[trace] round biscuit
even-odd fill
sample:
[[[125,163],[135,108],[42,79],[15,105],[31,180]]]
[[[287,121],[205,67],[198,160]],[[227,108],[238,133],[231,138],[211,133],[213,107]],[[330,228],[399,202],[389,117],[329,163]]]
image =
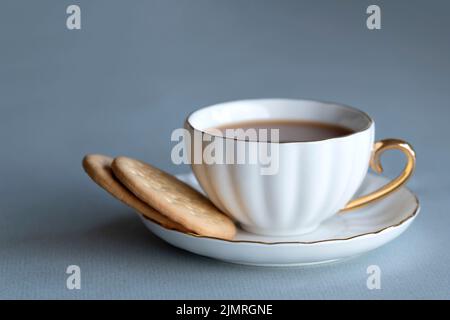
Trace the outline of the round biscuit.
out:
[[[85,155],[82,164],[84,169],[94,182],[107,191],[116,198],[150,219],[158,223],[167,228],[173,229],[185,232],[189,231],[185,227],[171,220],[154,209],[139,199],[122,185],[115,177],[111,169],[111,164],[113,159],[107,156],[96,154]]]
[[[132,192],[139,198],[172,220],[177,222],[182,225],[200,235],[225,239],[231,239],[235,236],[236,228],[232,220],[211,203],[212,202],[200,193],[175,177],[141,161],[125,157],[118,157],[113,162],[111,166],[115,176]]]

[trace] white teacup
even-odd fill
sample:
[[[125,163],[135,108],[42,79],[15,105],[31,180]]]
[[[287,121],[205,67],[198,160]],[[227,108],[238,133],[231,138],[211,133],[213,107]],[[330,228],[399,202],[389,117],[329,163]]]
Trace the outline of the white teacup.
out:
[[[320,223],[338,212],[360,207],[387,195],[403,185],[413,172],[415,165],[415,154],[410,145],[402,140],[392,139],[382,140],[374,144],[374,121],[365,113],[356,109],[338,104],[304,100],[263,99],[259,100],[246,100],[223,103],[200,109],[188,116],[185,126],[192,134],[201,134],[208,137],[207,129],[218,127],[228,124],[262,120],[295,120],[321,122],[347,127],[353,131],[351,134],[318,141],[278,143],[278,169],[275,175],[261,175],[261,164],[192,164],[193,171],[201,186],[215,205],[237,221],[245,229],[252,233],[283,236],[300,234],[310,232],[317,228]],[[383,172],[379,159],[382,152],[388,149],[398,149],[404,152],[408,161],[401,175],[379,190],[357,199],[351,200],[366,175],[369,165],[378,173]],[[250,151],[257,144],[269,142],[235,141],[241,144],[247,144]],[[215,136],[211,139],[229,139]]]

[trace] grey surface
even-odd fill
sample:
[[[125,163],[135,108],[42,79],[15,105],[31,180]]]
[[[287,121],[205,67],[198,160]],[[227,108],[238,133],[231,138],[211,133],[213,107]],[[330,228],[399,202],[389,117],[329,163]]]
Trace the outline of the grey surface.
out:
[[[0,9],[0,298],[7,298],[308,298],[450,298],[449,252],[450,136],[450,77],[449,6],[447,1],[376,1],[382,8],[382,30],[370,31],[365,28],[366,8],[373,1],[273,1],[239,0],[155,1],[2,1]],[[400,137],[412,142],[418,154],[418,168],[408,186],[418,194],[422,204],[422,214],[400,238],[380,249],[360,257],[330,266],[287,269],[255,268],[226,264],[190,254],[167,245],[152,235],[129,209],[109,196],[90,181],[81,168],[83,154],[94,152],[137,157],[174,173],[189,170],[170,163],[170,134],[193,109],[217,102],[256,97],[312,98],[341,102],[363,109],[374,117],[377,125],[377,138]],[[65,28],[66,6],[73,3],[80,4],[82,11],[82,31],[70,31]],[[67,291],[65,268],[71,264],[80,265],[82,272],[82,290]],[[382,269],[382,290],[366,289],[366,267],[373,263]],[[386,154],[387,175],[391,176],[400,170],[402,157]]]

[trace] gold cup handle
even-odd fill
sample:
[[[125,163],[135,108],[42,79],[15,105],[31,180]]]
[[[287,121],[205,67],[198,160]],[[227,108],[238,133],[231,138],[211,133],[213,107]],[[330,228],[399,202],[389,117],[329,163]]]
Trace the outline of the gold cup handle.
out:
[[[406,183],[414,171],[416,162],[415,157],[415,152],[410,144],[402,140],[396,139],[385,139],[375,143],[374,148],[370,162],[370,166],[376,173],[382,173],[383,169],[380,160],[381,155],[387,150],[394,149],[402,151],[407,156],[407,162],[401,174],[387,184],[375,191],[371,193],[350,201],[340,212],[343,212],[362,207],[370,203],[386,196],[393,192]]]

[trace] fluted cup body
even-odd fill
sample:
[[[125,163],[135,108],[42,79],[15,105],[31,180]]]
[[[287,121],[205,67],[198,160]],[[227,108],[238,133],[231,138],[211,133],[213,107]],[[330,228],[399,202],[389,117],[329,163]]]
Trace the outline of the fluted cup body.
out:
[[[374,122],[363,112],[353,108],[337,104],[306,100],[263,99],[261,100],[246,100],[224,103],[204,108],[194,112],[187,118],[185,126],[193,136],[196,132],[208,136],[207,129],[221,126],[231,123],[265,120],[289,120],[312,121],[344,126],[352,130],[352,133],[344,136],[316,141],[277,143],[277,164],[275,170],[269,174],[262,174],[268,163],[192,163],[192,169],[201,186],[212,202],[249,232],[266,235],[277,236],[296,235],[313,231],[324,221],[338,212],[350,201],[358,189],[367,172],[374,140]],[[263,144],[272,144],[270,142],[234,140],[235,150],[241,146],[246,148],[249,153],[254,152]],[[215,136],[207,140],[228,138]],[[204,152],[207,144],[203,143],[200,148]]]

